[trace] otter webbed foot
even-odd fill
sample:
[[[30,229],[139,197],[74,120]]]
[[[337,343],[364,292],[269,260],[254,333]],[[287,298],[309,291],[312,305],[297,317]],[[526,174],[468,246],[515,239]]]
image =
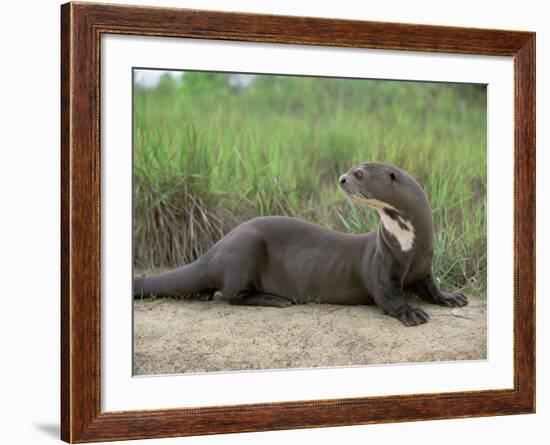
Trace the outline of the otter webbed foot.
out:
[[[443,306],[452,307],[460,307],[464,306],[468,304],[468,300],[466,296],[462,293],[458,292],[452,293],[451,294],[443,292],[435,298],[435,303]]]
[[[249,305],[271,307],[275,307],[282,308],[290,306],[292,302],[282,297],[276,295],[264,294],[256,294],[245,298],[245,304]]]
[[[373,298],[376,303],[385,313],[398,319],[406,326],[417,326],[425,323],[429,320],[429,316],[421,309],[412,307],[408,305],[404,297],[400,280],[393,277],[386,281],[390,282],[388,287],[382,289],[386,292],[373,293]]]
[[[413,284],[406,289],[413,292],[426,301],[430,303],[448,307],[461,307],[468,304],[468,299],[464,294],[460,292],[446,293],[442,291],[433,277],[430,276]]]
[[[408,327],[413,326],[417,326],[426,323],[429,319],[428,314],[421,309],[408,307],[397,317],[404,325]]]
[[[276,295],[260,293],[245,293],[229,299],[230,304],[237,305],[258,306],[271,307],[275,307],[282,308],[290,306],[292,302],[282,297]]]

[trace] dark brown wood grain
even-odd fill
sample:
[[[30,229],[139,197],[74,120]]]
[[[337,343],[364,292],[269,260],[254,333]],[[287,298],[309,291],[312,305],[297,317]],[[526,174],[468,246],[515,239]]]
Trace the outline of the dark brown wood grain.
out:
[[[284,429],[464,417],[532,413],[535,406],[535,34],[527,32],[460,28],[358,21],[109,5],[69,3],[61,7],[61,199],[62,203],[61,218],[61,437],[67,442],[81,442]],[[121,412],[101,412],[100,393],[100,188],[99,97],[100,36],[105,33],[161,36],[385,49],[513,56],[515,69],[515,211],[514,266],[514,389],[504,390],[325,400],[188,409]]]

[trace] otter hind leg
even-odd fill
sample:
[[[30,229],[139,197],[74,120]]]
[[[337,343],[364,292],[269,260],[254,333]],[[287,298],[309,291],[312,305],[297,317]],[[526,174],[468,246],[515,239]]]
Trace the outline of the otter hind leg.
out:
[[[450,307],[461,307],[468,304],[468,299],[462,292],[446,293],[441,290],[434,278],[430,274],[430,276],[411,285],[409,289],[421,298],[430,303]]]
[[[268,307],[276,307],[281,308],[291,306],[291,301],[277,295],[270,294],[252,291],[243,291],[238,293],[235,296],[228,298],[229,303],[233,305],[261,306]]]
[[[281,308],[290,306],[292,303],[291,301],[279,296],[275,295],[268,294],[262,293],[255,293],[257,294],[252,294],[245,298],[245,304],[250,305],[258,306],[275,307]]]

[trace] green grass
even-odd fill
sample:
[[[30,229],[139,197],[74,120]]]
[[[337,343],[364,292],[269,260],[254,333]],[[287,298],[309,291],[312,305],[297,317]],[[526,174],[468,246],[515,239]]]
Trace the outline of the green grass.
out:
[[[365,161],[381,161],[399,166],[417,178],[430,198],[434,213],[436,232],[434,272],[446,289],[461,288],[472,294],[484,295],[486,290],[486,91],[484,87],[469,85],[275,76],[260,76],[247,88],[236,89],[228,86],[226,74],[186,73],[179,83],[165,77],[155,89],[134,88],[134,261],[136,269],[147,270],[170,267],[192,261],[236,225],[258,215],[290,215],[349,233],[363,233],[377,227],[378,218],[374,211],[355,206],[338,189],[337,178],[355,164]]]

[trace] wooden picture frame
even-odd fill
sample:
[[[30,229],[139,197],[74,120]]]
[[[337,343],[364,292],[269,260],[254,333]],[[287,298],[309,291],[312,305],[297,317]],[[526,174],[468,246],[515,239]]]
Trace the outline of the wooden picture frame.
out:
[[[529,413],[535,412],[535,34],[528,32],[476,29],[313,18],[82,3],[68,3],[61,6],[61,166],[62,232],[61,255],[61,438],[69,443],[299,428]],[[260,42],[486,55],[512,56],[514,60],[515,119],[514,228],[514,389],[339,399],[143,411],[102,412],[100,401],[100,304],[100,109],[100,39],[103,34],[119,34]]]

